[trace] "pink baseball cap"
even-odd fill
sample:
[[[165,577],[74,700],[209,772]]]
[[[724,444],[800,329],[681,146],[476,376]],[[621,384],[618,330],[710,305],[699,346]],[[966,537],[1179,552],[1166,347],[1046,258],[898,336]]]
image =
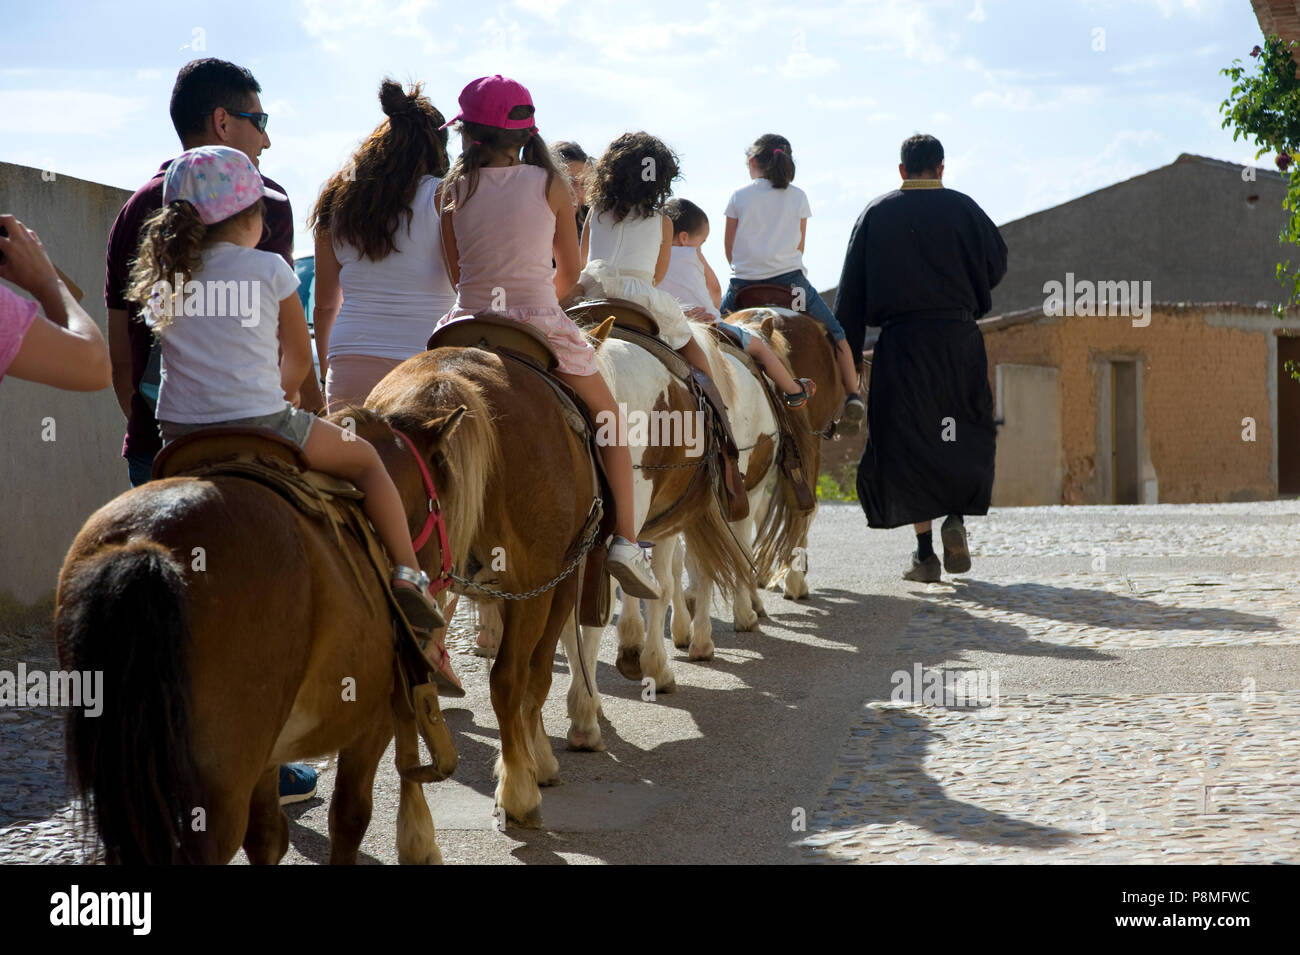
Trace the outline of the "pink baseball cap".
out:
[[[459,120],[505,129],[529,129],[536,132],[533,117],[521,119],[509,119],[509,112],[519,106],[534,106],[533,102],[527,89],[517,81],[498,75],[478,78],[467,85],[462,91],[458,99],[460,112],[440,128],[447,128]]]
[[[203,224],[212,225],[245,210],[264,197],[286,202],[287,195],[266,187],[256,167],[247,155],[236,149],[223,146],[202,146],[187,150],[171,162],[165,174],[163,190],[164,206],[178,200],[188,201],[195,207]]]

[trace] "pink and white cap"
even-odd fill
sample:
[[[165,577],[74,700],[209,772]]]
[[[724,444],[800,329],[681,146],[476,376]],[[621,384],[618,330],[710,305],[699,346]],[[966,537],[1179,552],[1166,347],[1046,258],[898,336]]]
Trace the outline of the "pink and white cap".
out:
[[[458,98],[460,112],[440,128],[446,128],[460,120],[505,129],[529,129],[536,132],[533,115],[523,119],[509,119],[509,112],[519,106],[534,106],[530,93],[524,86],[517,81],[498,75],[478,78],[467,85]]]
[[[248,156],[239,150],[223,146],[201,146],[185,151],[168,166],[164,179],[163,194],[164,205],[179,200],[189,201],[195,207],[203,224],[212,225],[245,210],[264,197],[286,202],[287,195],[266,187],[256,167]]]

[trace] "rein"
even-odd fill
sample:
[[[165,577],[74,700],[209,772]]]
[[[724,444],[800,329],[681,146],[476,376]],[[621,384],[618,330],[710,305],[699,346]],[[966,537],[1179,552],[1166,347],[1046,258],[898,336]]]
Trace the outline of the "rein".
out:
[[[390,429],[404,442],[414,457],[419,467],[428,501],[428,515],[422,528],[412,541],[413,549],[418,553],[428,541],[436,528],[442,559],[441,573],[429,586],[430,597],[451,585],[452,579],[452,560],[446,527],[433,478],[427,464],[411,439],[403,432],[395,428]]]

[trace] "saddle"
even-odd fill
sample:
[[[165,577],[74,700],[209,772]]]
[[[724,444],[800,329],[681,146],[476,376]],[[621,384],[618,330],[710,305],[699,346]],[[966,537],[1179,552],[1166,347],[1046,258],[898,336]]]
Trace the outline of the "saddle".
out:
[[[750,510],[738,461],[739,453],[722,397],[710,377],[686,361],[660,337],[658,323],[650,313],[637,303],[620,299],[605,299],[578,303],[565,311],[582,327],[592,327],[613,316],[614,322],[611,337],[638,345],[657,357],[673,375],[681,381],[709,414],[710,432],[716,443],[709,452],[718,454],[721,479],[716,489],[723,509],[731,522],[745,518]]]
[[[152,478],[235,476],[256,482],[277,493],[304,516],[328,524],[362,594],[366,595],[370,611],[378,615],[384,608],[373,603],[370,586],[377,575],[387,601],[393,629],[395,656],[395,685],[403,692],[393,694],[394,716],[400,720],[413,718],[432,754],[455,748],[445,729],[427,661],[416,638],[390,590],[388,559],[359,503],[365,494],[349,482],[311,469],[300,447],[273,431],[256,428],[211,428],[198,430],[164,447],[154,459]],[[440,762],[437,758],[432,766],[398,767],[403,776],[423,783],[444,778],[433,768]],[[359,567],[345,539],[345,534],[361,544],[371,567]]]
[[[434,331],[426,343],[429,349],[448,347],[471,347],[490,351],[525,367],[539,376],[555,393],[565,422],[586,444],[593,485],[599,491],[583,529],[565,554],[565,561],[571,560],[586,545],[592,534],[598,535],[581,568],[578,601],[578,622],[587,626],[606,626],[612,614],[612,594],[604,564],[607,538],[616,529],[616,509],[603,507],[603,502],[612,500],[612,491],[596,445],[597,428],[585,403],[572,389],[554,374],[559,363],[547,338],[535,329],[503,316],[485,313],[447,323]]]

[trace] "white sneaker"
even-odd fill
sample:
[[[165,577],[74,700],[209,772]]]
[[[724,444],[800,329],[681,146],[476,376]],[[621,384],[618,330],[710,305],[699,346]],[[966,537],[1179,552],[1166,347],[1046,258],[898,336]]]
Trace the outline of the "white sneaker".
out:
[[[617,579],[622,588],[628,595],[643,599],[658,600],[661,595],[649,562],[637,544],[619,536],[611,535],[605,565],[608,572]]]

